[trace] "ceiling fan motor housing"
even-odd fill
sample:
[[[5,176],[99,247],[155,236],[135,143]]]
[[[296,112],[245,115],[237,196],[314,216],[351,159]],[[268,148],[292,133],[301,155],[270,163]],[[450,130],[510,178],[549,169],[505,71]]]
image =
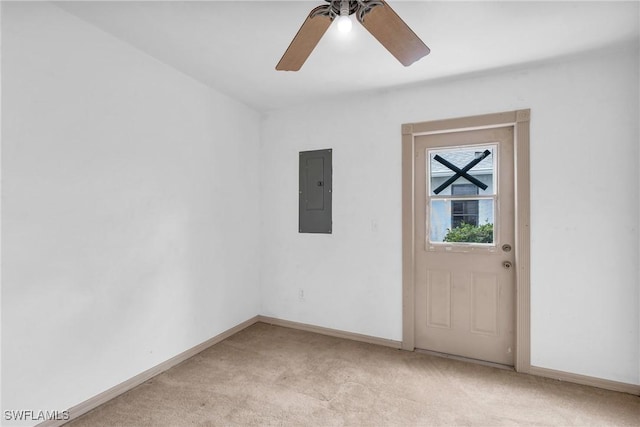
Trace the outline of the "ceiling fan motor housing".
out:
[[[333,20],[337,16],[356,14],[358,20],[362,23],[365,16],[374,6],[382,6],[384,3],[378,0],[324,0],[330,5],[327,5],[326,9],[320,10],[316,13],[327,15]]]

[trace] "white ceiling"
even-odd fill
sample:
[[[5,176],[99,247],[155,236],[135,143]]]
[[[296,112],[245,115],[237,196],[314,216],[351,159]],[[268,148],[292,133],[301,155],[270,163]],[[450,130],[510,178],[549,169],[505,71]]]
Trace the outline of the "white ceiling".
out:
[[[358,24],[346,38],[331,27],[299,72],[276,71],[275,66],[310,10],[317,5],[325,4],[322,0],[300,0],[296,1],[164,1],[56,2],[60,7],[190,76],[261,111],[293,105],[315,99],[369,90],[377,90],[431,80],[554,59],[563,56],[581,53],[639,40],[640,3],[636,1],[625,2],[455,1],[387,1],[397,13],[432,50],[430,55],[405,68]]]

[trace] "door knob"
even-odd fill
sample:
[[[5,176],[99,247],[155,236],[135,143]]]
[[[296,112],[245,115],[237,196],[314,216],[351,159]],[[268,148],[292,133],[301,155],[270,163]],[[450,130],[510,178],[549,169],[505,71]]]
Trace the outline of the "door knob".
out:
[[[512,263],[509,261],[504,261],[502,264],[505,269],[510,269],[512,267]]]
[[[505,252],[510,252],[512,248],[511,245],[507,244],[503,244],[505,245],[502,245],[502,250]]]

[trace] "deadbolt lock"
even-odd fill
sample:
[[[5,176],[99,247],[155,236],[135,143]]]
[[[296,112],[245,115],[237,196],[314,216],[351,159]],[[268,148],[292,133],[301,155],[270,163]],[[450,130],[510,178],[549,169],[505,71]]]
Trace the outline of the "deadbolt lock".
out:
[[[507,244],[503,244],[505,245],[502,245],[502,250],[505,252],[510,252],[512,249],[511,245]]]
[[[512,267],[512,263],[509,261],[504,261],[502,264],[504,268],[509,269]]]

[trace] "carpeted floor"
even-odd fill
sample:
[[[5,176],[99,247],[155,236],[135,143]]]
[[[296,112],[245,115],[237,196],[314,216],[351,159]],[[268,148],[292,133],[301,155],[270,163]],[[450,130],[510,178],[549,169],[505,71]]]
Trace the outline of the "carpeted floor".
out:
[[[186,425],[229,426],[275,425],[282,426],[392,426],[452,425],[467,426],[537,425],[566,426],[640,425],[640,397],[515,373],[511,371],[457,361],[419,353],[408,352],[285,328],[258,323],[205,351],[68,424],[72,426],[182,426]]]

